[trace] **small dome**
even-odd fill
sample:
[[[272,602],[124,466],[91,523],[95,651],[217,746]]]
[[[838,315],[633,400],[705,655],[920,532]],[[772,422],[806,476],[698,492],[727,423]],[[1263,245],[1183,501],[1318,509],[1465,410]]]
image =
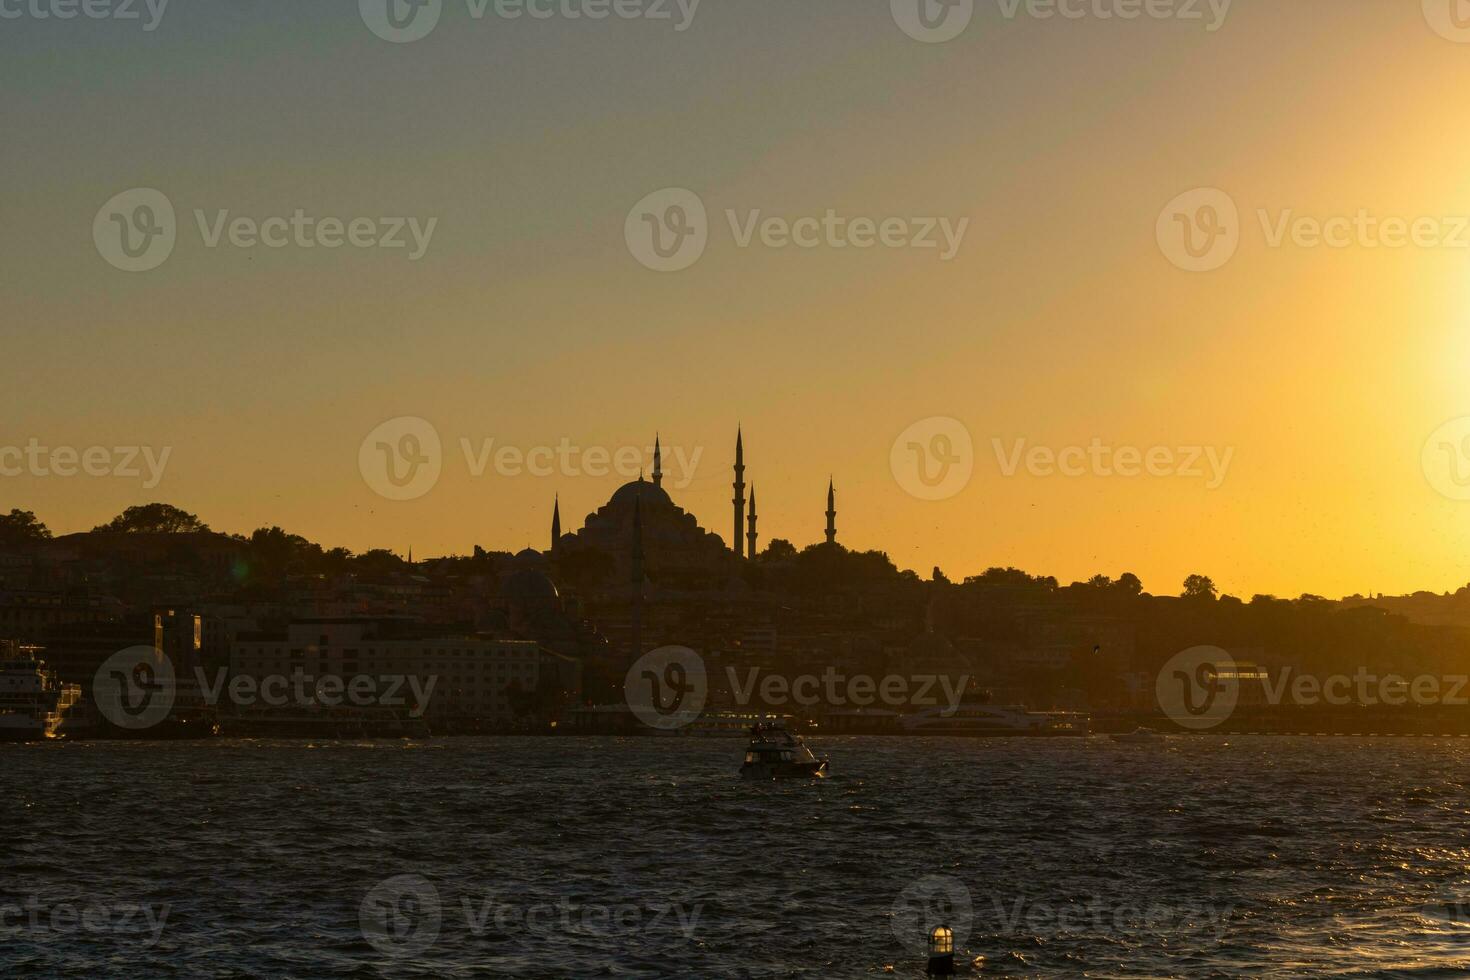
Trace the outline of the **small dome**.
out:
[[[543,573],[534,569],[524,568],[514,572],[503,580],[499,589],[500,598],[523,601],[547,601],[559,599],[559,593],[550,578]]]

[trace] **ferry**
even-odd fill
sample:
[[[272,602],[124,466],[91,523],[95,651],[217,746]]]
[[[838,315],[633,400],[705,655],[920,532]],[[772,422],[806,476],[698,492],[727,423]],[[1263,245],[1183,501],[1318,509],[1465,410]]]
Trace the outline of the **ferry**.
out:
[[[722,737],[733,738],[743,736],[757,727],[784,727],[792,721],[790,716],[764,712],[714,709],[703,712],[687,726],[676,730],[674,734],[692,737]]]
[[[0,741],[37,741],[58,737],[58,730],[68,714],[82,698],[81,686],[60,683],[55,674],[47,669],[44,662],[32,657],[0,661]]]
[[[814,755],[799,736],[793,734],[781,723],[758,723],[750,728],[751,741],[747,749],[741,772],[742,778],[768,780],[780,778],[825,778],[830,760]]]
[[[1035,712],[1018,705],[1006,706],[983,704],[963,704],[953,709],[936,706],[900,718],[900,728],[905,734],[950,735],[992,737],[1083,737],[1090,734],[1091,720],[1088,714],[1076,712]]]

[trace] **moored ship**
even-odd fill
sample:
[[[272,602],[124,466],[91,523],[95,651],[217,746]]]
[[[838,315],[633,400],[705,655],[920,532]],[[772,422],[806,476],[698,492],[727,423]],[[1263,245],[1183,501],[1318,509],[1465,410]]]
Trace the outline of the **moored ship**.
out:
[[[962,704],[954,708],[934,707],[900,718],[900,729],[907,734],[953,735],[983,737],[1081,737],[1090,734],[1090,716],[1084,713],[1051,711],[1045,712],[1031,711],[1020,705],[1005,706],[984,704]]]
[[[672,734],[696,737],[743,737],[757,727],[784,726],[792,722],[791,716],[759,711],[714,709],[704,711],[688,725],[676,730]]]
[[[63,683],[35,655],[24,655],[0,661],[0,741],[36,741],[58,737],[58,731],[66,717],[81,700],[81,687]]]

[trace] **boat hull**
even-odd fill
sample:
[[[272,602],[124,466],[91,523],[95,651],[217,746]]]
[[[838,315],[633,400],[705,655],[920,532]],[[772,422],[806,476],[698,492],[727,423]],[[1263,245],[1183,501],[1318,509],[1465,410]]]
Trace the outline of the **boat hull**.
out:
[[[9,726],[0,728],[0,743],[6,743],[44,741],[52,737],[44,726]]]
[[[828,760],[822,759],[813,762],[761,763],[749,763],[741,767],[741,778],[760,780],[826,778],[828,769]]]

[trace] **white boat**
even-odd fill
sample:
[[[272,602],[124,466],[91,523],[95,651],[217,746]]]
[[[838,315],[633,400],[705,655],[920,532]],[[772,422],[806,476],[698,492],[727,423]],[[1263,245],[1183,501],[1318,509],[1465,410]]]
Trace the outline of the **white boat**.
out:
[[[758,723],[750,729],[751,741],[747,749],[741,772],[742,778],[768,780],[783,778],[824,778],[827,774],[829,759],[815,756],[799,737],[790,732],[783,724]]]
[[[81,686],[60,683],[55,674],[46,669],[43,662],[32,657],[0,661],[0,741],[32,741],[54,738],[67,713],[81,700]]]
[[[956,735],[994,737],[1082,737],[1090,733],[1090,716],[1084,713],[1070,712],[1035,712],[1018,705],[962,704],[954,708],[936,706],[902,717],[899,723],[902,730],[910,734]]]

